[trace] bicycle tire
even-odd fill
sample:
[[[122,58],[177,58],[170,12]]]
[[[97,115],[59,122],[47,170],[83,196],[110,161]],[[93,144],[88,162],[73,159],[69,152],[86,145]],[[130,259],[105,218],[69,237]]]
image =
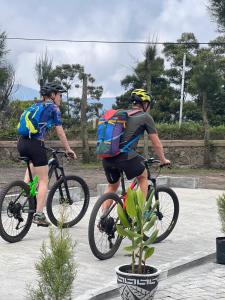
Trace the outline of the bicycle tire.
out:
[[[70,180],[74,181],[74,182],[78,183],[82,190],[84,195],[84,199],[83,204],[81,210],[77,216],[72,220],[68,222],[66,222],[61,226],[66,227],[71,227],[78,223],[83,217],[85,214],[88,208],[90,197],[89,189],[85,181],[81,178],[77,176],[72,175],[68,175],[63,178],[62,176],[59,180],[55,182],[50,191],[48,195],[46,209],[47,209],[47,213],[50,220],[55,226],[58,226],[58,222],[61,220],[58,220],[53,211],[53,201],[55,193],[64,182],[65,178],[67,182]]]
[[[92,210],[90,217],[88,229],[88,239],[90,247],[92,252],[95,257],[101,260],[105,260],[110,258],[116,253],[119,248],[123,238],[118,235],[113,246],[108,252],[104,253],[99,250],[96,244],[95,235],[96,218],[99,211],[103,202],[109,199],[111,199],[117,203],[115,204],[120,203],[122,207],[122,201],[118,195],[114,193],[107,193],[99,197]],[[116,210],[116,205],[115,208]]]
[[[162,208],[163,203],[161,202],[164,200],[160,199],[160,194],[164,193],[170,196],[171,202],[172,200],[173,211],[173,215],[171,219],[171,221],[168,225],[168,226],[164,232],[165,233],[160,234],[160,231],[155,242],[156,243],[158,243],[166,239],[173,230],[177,222],[179,214],[179,202],[178,198],[176,194],[171,188],[164,186],[157,186],[157,189],[156,189],[159,194],[159,202]],[[156,225],[159,225],[160,220],[158,219],[155,227],[153,228],[158,228],[160,227]],[[150,188],[148,193],[147,198],[148,199],[152,190]],[[145,235],[145,240],[149,238],[149,236]]]
[[[4,186],[0,193],[0,236],[6,241],[10,243],[14,243],[19,241],[23,239],[25,237],[29,230],[31,226],[33,217],[33,211],[32,213],[28,212],[28,216],[25,224],[23,227],[22,231],[17,235],[11,235],[6,232],[3,223],[2,213],[4,212],[3,209],[3,205],[5,198],[7,194],[12,188],[19,187],[26,193],[26,197],[29,197],[29,193],[30,189],[28,185],[25,182],[21,181],[14,181]],[[29,206],[29,210],[35,210],[35,206],[34,208],[33,203],[30,198],[28,202]],[[7,208],[7,215],[8,213],[8,206]],[[15,220],[14,216],[13,217]]]

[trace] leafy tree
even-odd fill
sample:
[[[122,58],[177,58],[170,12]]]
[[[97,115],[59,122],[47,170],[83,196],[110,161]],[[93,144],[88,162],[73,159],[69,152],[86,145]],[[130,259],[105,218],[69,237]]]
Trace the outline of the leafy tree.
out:
[[[102,94],[103,90],[102,86],[92,86],[95,81],[91,74],[87,74],[85,71],[83,66],[79,66],[79,74],[78,76],[80,83],[76,85],[77,88],[81,87],[82,89],[82,93],[80,105],[81,105],[81,135],[83,150],[83,161],[87,163],[90,162],[90,154],[88,142],[88,132],[87,128],[88,122],[87,124],[88,116],[88,96],[97,100],[99,100]],[[97,113],[98,115],[98,107],[100,107],[101,106],[96,104],[92,106]]]
[[[144,55],[144,59],[135,66],[133,70],[133,74],[127,76],[121,81],[121,85],[125,88],[125,93],[122,95],[116,98],[116,108],[126,108],[130,106],[129,99],[131,90],[138,88],[143,88],[149,91],[153,94],[153,98],[151,114],[156,121],[159,122],[170,121],[174,119],[174,116],[169,113],[168,109],[168,105],[175,100],[177,95],[175,90],[170,84],[164,73],[164,59],[157,56],[157,51],[156,46],[153,41],[151,45],[146,47]],[[161,111],[158,110],[163,107],[165,108]]]
[[[9,103],[9,98],[13,88],[14,84],[15,75],[13,67],[6,61],[5,56],[6,55],[8,51],[6,49],[6,34],[7,33],[4,32],[0,33],[0,112],[6,109]]]
[[[208,48],[202,48],[198,50],[198,54],[194,57],[193,62],[192,75],[190,81],[190,85],[189,89],[192,94],[197,96],[196,100],[202,107],[202,113],[203,123],[205,131],[204,140],[205,145],[204,152],[204,161],[205,165],[210,165],[209,140],[209,119],[208,121],[209,102],[213,103],[213,100],[218,92],[218,91],[222,92],[222,89],[224,77],[222,73],[221,64],[222,64],[224,69],[225,58],[217,55],[212,49]]]
[[[77,80],[77,76],[79,73],[81,66],[78,64],[62,64],[64,65],[59,65],[55,67],[56,68],[51,71],[50,79],[51,77],[51,81],[54,81],[59,83],[64,87],[67,92],[66,96],[67,104],[67,112],[69,117],[70,115],[70,102],[69,91],[75,84],[75,80]]]
[[[208,7],[214,20],[217,22],[218,26],[218,30],[221,32],[225,32],[225,4],[224,0],[209,0],[210,4],[210,6]]]

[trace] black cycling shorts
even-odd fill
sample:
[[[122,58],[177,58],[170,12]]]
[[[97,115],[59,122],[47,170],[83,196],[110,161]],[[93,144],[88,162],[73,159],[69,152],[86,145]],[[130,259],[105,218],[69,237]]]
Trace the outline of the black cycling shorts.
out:
[[[48,165],[48,160],[46,150],[44,147],[44,142],[40,140],[33,138],[29,139],[29,138],[20,137],[18,142],[17,144],[17,148],[20,155],[21,156],[29,157],[35,168],[36,167],[44,166]]]
[[[128,180],[130,180],[140,175],[144,172],[145,169],[144,158],[138,155],[137,156],[131,159],[127,160],[127,159],[123,160],[116,158],[118,157],[111,158],[107,158],[102,160],[103,166],[107,180],[110,184],[113,184],[117,182],[120,178],[120,171],[124,171],[126,176]]]

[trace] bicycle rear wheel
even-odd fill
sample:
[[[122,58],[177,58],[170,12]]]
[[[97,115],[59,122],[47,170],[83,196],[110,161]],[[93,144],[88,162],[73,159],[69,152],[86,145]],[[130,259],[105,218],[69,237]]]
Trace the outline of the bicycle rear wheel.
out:
[[[118,195],[113,193],[106,193],[99,198],[95,204],[91,213],[88,230],[88,237],[89,243],[91,250],[95,257],[101,260],[105,260],[111,258],[115,254],[119,247],[121,243],[123,238],[118,235],[116,231],[116,225],[119,220],[117,213],[117,205],[119,202],[122,206],[122,202]],[[110,205],[103,215],[102,209],[103,202],[109,201],[107,200],[112,200]]]
[[[160,242],[166,238],[171,233],[175,226],[177,222],[179,213],[179,202],[176,194],[171,188],[164,186],[158,186],[156,192],[157,190],[159,201],[159,205],[157,209],[155,211],[156,217],[157,215],[157,220],[154,227],[148,232],[145,235],[145,239],[148,239],[152,232],[156,229],[160,230],[159,231],[157,238],[155,242],[156,243]],[[150,195],[152,190],[150,188],[147,198],[148,199]],[[155,197],[153,197],[153,206],[155,201]]]
[[[29,192],[30,188],[25,182],[21,181],[15,181],[5,186],[1,191],[0,196],[0,236],[8,242],[12,243],[20,241],[28,232],[30,228],[32,223],[33,213],[35,212],[34,199],[29,199]]]
[[[77,176],[70,175],[68,176],[62,177],[57,181],[55,183],[52,187],[48,195],[46,208],[48,216],[51,222],[56,226],[58,226],[58,224],[61,220],[62,212],[63,208],[63,214],[66,220],[63,225],[63,227],[71,227],[78,223],[86,213],[89,203],[90,196],[88,187],[85,181],[81,178]],[[69,190],[67,191],[65,186],[65,181]],[[68,200],[68,193],[70,198]]]

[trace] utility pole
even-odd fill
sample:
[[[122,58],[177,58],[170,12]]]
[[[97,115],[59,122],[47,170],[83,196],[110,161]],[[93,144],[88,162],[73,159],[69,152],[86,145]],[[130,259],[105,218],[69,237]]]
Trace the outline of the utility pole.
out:
[[[183,62],[182,75],[181,90],[180,106],[179,121],[179,128],[181,127],[182,119],[183,106],[184,94],[184,85],[185,75],[186,59],[186,53],[184,53],[183,58]]]

